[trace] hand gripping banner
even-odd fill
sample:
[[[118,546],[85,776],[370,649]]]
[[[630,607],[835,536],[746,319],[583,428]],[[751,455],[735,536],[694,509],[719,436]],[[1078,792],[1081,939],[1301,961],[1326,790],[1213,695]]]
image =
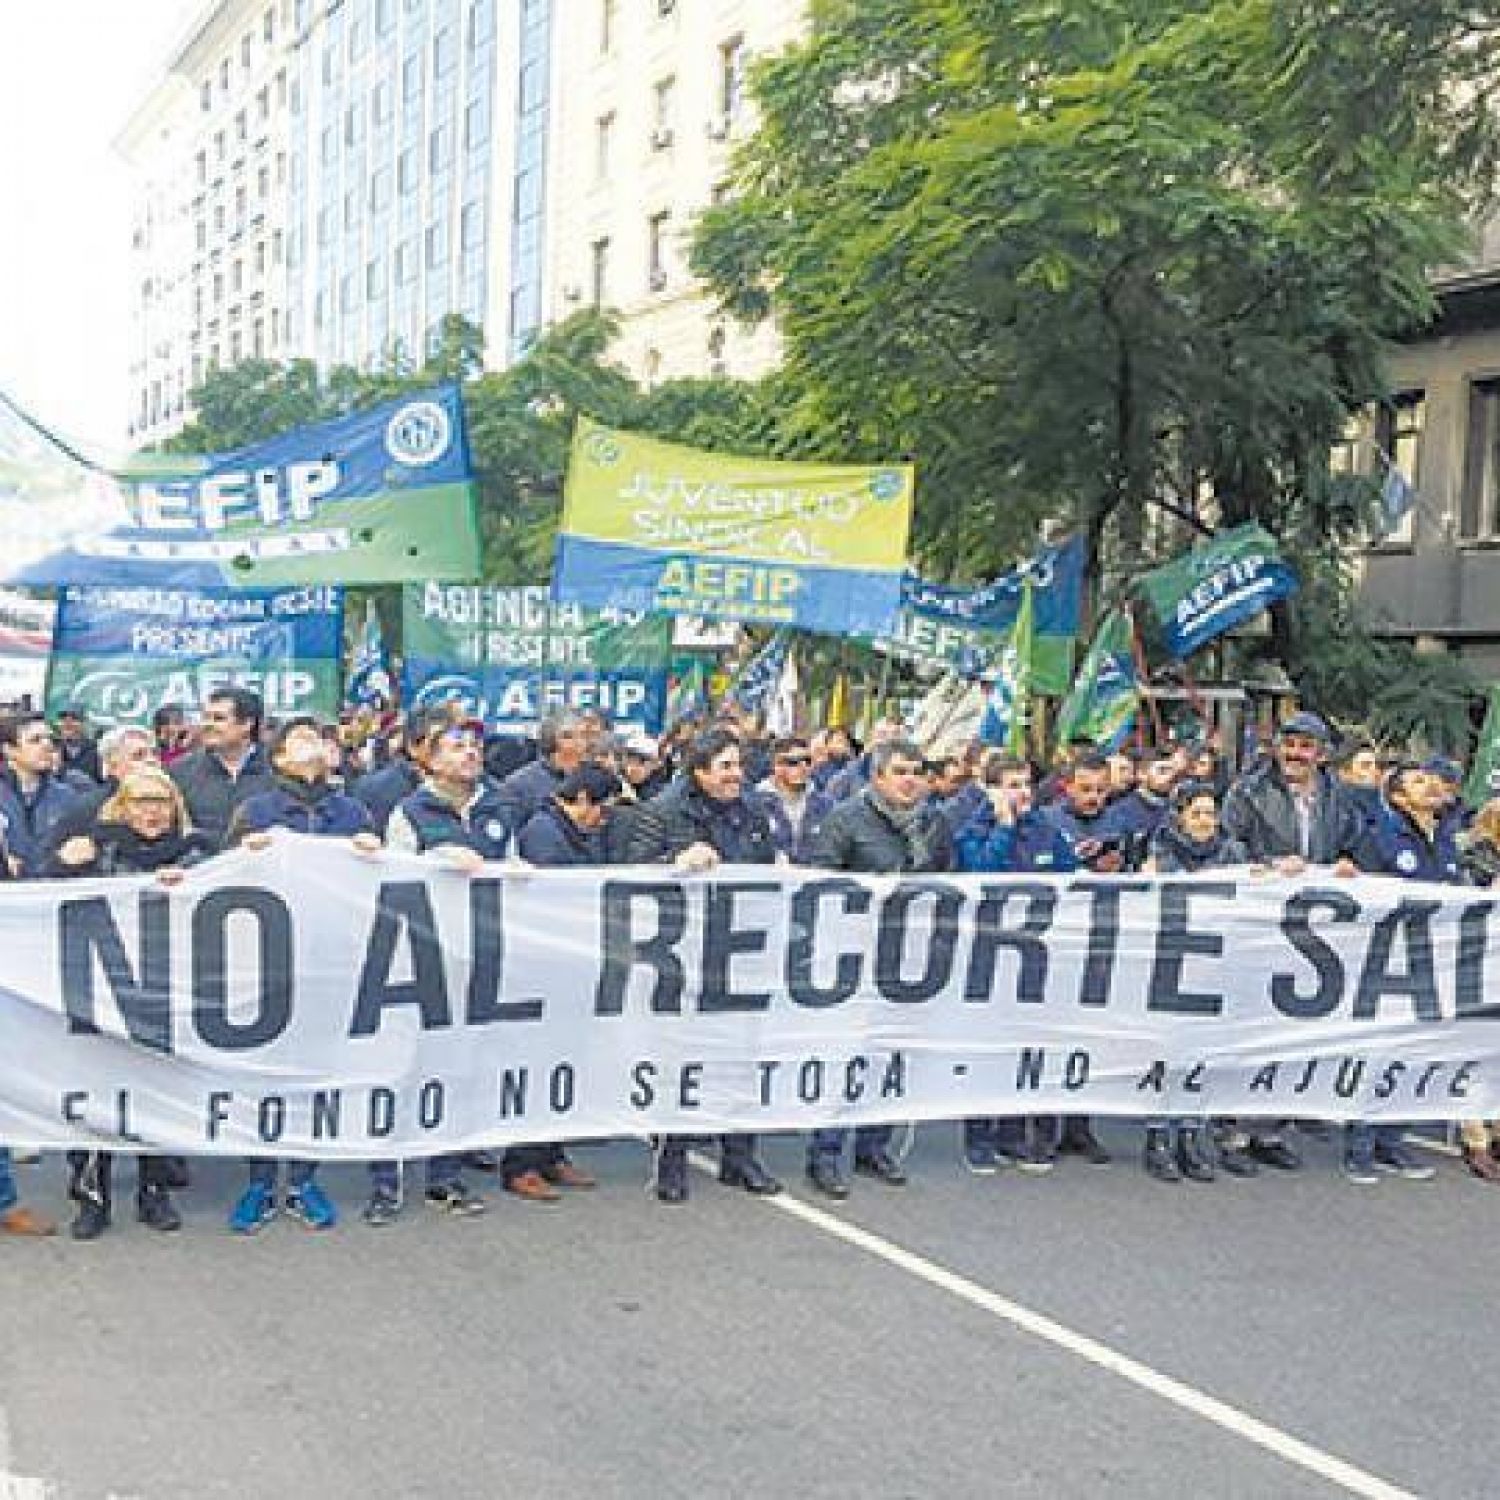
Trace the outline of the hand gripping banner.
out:
[[[1500,1040],[1495,903],[1478,892],[1372,878],[1283,881],[1234,872],[1187,878],[1010,877],[868,878],[805,870],[730,867],[693,879],[656,867],[462,873],[435,856],[360,855],[344,842],[279,834],[266,850],[238,850],[191,870],[171,888],[147,876],[0,887],[0,1141],[15,1145],[149,1147],[180,1152],[355,1159],[544,1140],[771,1129],[1037,1112],[1154,1116],[1247,1115],[1415,1120],[1500,1115]]]

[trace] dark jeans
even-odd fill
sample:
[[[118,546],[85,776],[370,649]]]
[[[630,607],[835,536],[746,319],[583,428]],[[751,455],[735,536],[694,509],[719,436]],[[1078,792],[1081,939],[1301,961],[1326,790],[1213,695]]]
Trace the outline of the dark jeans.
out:
[[[565,1160],[563,1146],[553,1143],[535,1143],[506,1149],[502,1157],[500,1169],[503,1184],[508,1185],[519,1177],[532,1172],[544,1174],[560,1165]]]
[[[256,1159],[249,1162],[250,1182],[272,1188],[276,1186],[281,1163],[274,1159]],[[287,1162],[287,1184],[290,1189],[296,1190],[314,1179],[317,1167],[316,1163],[296,1160]]]
[[[809,1165],[819,1162],[838,1164],[842,1159],[850,1132],[847,1128],[824,1128],[812,1132],[808,1154]],[[867,1160],[888,1149],[895,1127],[891,1125],[859,1126],[854,1132],[854,1155],[856,1160]]]
[[[434,1156],[427,1160],[426,1184],[429,1189],[451,1187],[461,1181],[462,1155],[451,1154]],[[394,1160],[383,1160],[370,1163],[369,1170],[371,1190],[395,1196],[399,1193],[401,1184],[401,1163]]]
[[[66,1154],[70,1175],[67,1195],[78,1204],[91,1202],[99,1204],[107,1211],[112,1203],[114,1152],[73,1150]],[[148,1155],[139,1157],[138,1190],[142,1192],[152,1188],[167,1189],[170,1177],[170,1165],[165,1157]]]

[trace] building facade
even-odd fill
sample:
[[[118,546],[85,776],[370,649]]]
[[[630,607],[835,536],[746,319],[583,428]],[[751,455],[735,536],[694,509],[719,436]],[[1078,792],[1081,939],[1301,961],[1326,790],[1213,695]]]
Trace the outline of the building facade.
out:
[[[747,330],[717,312],[687,268],[687,247],[696,218],[726,191],[732,151],[754,125],[745,76],[752,58],[781,50],[806,34],[809,0],[568,0],[554,45],[544,300],[546,322],[556,322],[587,306],[610,308],[621,317],[621,337],[612,354],[639,379],[649,383],[673,377],[720,375],[753,378],[774,365],[780,350],[770,326]]]
[[[1500,225],[1497,221],[1482,235],[1474,263],[1437,279],[1441,315],[1427,334],[1400,347],[1390,361],[1392,393],[1344,456],[1344,464],[1382,478],[1389,459],[1415,489],[1416,501],[1399,529],[1362,556],[1362,598],[1378,630],[1415,641],[1429,649],[1454,651],[1482,678],[1500,682]]]
[[[542,227],[553,0],[218,0],[208,5],[118,139],[136,179],[132,250],[135,305],[130,433],[136,443],[167,437],[187,421],[186,395],[207,370],[253,357],[312,359],[322,368],[420,361],[446,314],[459,313],[485,329],[494,364],[533,334],[542,316]]]

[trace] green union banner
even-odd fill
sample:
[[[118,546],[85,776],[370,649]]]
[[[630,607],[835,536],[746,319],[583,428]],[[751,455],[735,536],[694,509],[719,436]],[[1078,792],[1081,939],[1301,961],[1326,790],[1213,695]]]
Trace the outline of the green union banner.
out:
[[[331,587],[225,593],[133,587],[119,588],[71,587],[61,593],[46,692],[46,711],[52,716],[66,709],[79,710],[95,727],[148,723],[157,708],[174,704],[191,711],[214,689],[241,685],[260,692],[273,716],[300,713],[333,716],[340,706],[339,673],[343,627],[343,592]]]
[[[408,586],[403,593],[403,640],[402,699],[410,709],[435,701],[458,701],[496,733],[526,734],[549,709],[601,707],[610,713],[617,727],[659,733],[665,713],[672,620],[663,614],[640,615],[553,602],[546,586],[501,588],[430,583]]]

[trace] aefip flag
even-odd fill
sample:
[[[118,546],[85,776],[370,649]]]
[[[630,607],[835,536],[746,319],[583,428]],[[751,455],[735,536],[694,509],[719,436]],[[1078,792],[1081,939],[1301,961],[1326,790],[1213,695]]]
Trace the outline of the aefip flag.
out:
[[[454,385],[417,393],[230,452],[154,463],[150,479],[114,476],[88,463],[9,403],[0,400],[0,534],[6,538],[0,577],[28,585],[133,584],[175,589],[265,588],[307,584],[364,584],[415,578],[463,579],[479,573],[479,551],[472,476],[460,390]]]
[[[1186,658],[1215,638],[1295,592],[1298,585],[1294,571],[1281,557],[1275,539],[1253,522],[1213,537],[1210,541],[1143,576],[1137,584],[1158,622],[1162,650],[1175,659]]]
[[[1085,738],[1103,750],[1114,750],[1124,738],[1137,712],[1140,696],[1128,619],[1121,609],[1111,610],[1099,626],[1074,685],[1060,707],[1056,727],[1057,743],[1063,746]]]
[[[911,467],[798,463],[716,454],[616,430],[580,418],[570,455],[552,585],[557,600],[608,608],[795,626],[831,634],[882,635],[895,628],[915,482]]]
[[[1023,585],[1021,602],[1009,643],[1000,656],[997,676],[991,688],[979,729],[979,739],[985,744],[1002,745],[1014,755],[1024,753],[1033,686],[1034,610],[1032,585],[1028,582]]]

